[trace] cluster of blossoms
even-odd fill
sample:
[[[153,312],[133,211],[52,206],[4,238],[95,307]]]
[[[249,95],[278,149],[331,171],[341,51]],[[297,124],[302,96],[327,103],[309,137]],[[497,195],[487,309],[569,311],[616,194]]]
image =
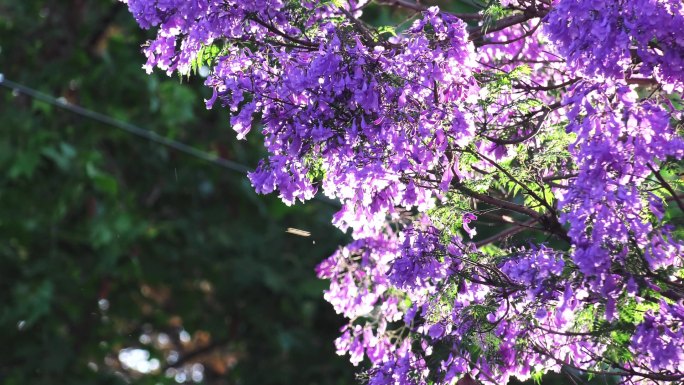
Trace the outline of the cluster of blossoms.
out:
[[[366,363],[368,384],[452,384],[462,380],[504,385],[512,376],[522,380],[550,371],[563,372],[573,379],[582,373],[616,378],[625,383],[654,384],[684,381],[684,242],[677,226],[683,219],[684,204],[677,190],[681,178],[684,66],[684,4],[679,0],[500,0],[458,15],[404,0],[387,2],[256,0],[127,0],[128,7],[143,28],[158,28],[158,36],[144,47],[148,68],[188,74],[198,64],[212,67],[205,84],[214,91],[206,106],[222,105],[232,111],[231,127],[244,139],[253,127],[260,127],[269,156],[248,176],[258,193],[278,192],[285,203],[308,200],[320,191],[343,205],[332,221],[343,230],[350,229],[354,241],[320,264],[317,273],[332,282],[324,297],[350,321],[335,344],[340,354],[349,354],[353,364]],[[407,18],[399,28],[374,28],[362,19],[366,7],[397,7],[396,14]]]

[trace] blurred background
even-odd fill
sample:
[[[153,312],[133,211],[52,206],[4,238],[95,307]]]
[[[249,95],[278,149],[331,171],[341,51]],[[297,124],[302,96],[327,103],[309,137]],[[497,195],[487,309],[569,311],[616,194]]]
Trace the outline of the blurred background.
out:
[[[343,321],[321,297],[327,283],[316,278],[313,267],[345,242],[344,235],[329,224],[334,207],[316,201],[288,208],[274,196],[257,196],[243,175],[4,88],[0,87],[0,366],[0,385],[61,384],[159,384],[182,383],[225,384],[353,384],[355,368],[334,352],[333,342]],[[0,0],[0,71],[5,78],[122,121],[135,124],[213,155],[254,167],[263,153],[258,134],[238,143],[223,110],[206,110],[202,99],[210,96],[200,77],[189,79],[144,73],[140,46],[151,34],[139,29],[123,4],[113,0]],[[289,227],[311,232],[307,237],[286,232]]]

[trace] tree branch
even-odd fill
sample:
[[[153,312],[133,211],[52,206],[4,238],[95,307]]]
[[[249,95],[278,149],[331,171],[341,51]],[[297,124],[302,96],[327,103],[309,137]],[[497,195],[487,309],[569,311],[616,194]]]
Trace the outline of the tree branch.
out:
[[[550,11],[550,7],[539,9],[533,7],[525,9],[522,13],[515,14],[498,20],[492,25],[488,25],[476,26],[468,28],[468,32],[470,33],[470,40],[477,40],[489,33],[499,31],[535,18],[543,18]]]
[[[510,139],[502,139],[491,137],[483,134],[483,137],[496,144],[501,145],[505,145],[516,144],[521,143],[535,136],[540,130],[543,123],[551,110],[545,110],[533,130],[529,133],[518,138]]]
[[[296,38],[289,35],[279,30],[273,26],[261,20],[254,16],[249,15],[246,19],[254,22],[260,25],[265,28],[269,31],[287,40],[305,47],[309,48],[318,47],[314,43]]]
[[[572,242],[566,231],[559,222],[554,209],[551,213],[543,215],[527,207],[503,200],[495,198],[491,196],[473,191],[457,181],[452,181],[452,186],[457,190],[465,195],[490,205],[497,207],[524,214],[534,219],[541,224],[543,230],[549,233],[557,236],[568,243]]]
[[[551,214],[555,216],[556,212],[554,208],[550,205],[541,197],[533,191],[525,184],[516,179],[513,175],[504,168],[499,165],[494,161],[486,156],[482,154],[473,154],[482,158],[491,164],[505,175],[512,181],[517,184],[542,205],[548,209]],[[544,115],[540,121],[541,123],[546,115]]]
[[[427,11],[429,7],[413,2],[406,0],[376,0],[377,4],[398,8],[403,8],[417,12],[422,12]],[[476,13],[454,13],[448,12],[448,14],[459,18],[465,20],[483,20],[483,15]]]
[[[406,0],[377,0],[376,2],[379,4],[388,6],[393,7],[403,8],[411,10],[418,12],[422,12],[427,10],[429,8],[417,3]]]
[[[508,228],[490,237],[480,241],[476,243],[476,247],[481,247],[498,241],[514,235],[519,233],[528,229],[536,229],[530,226],[537,222],[535,219],[531,219],[523,223],[514,223],[514,226]]]
[[[172,368],[177,368],[184,365],[190,361],[210,352],[227,344],[228,340],[226,339],[221,339],[212,342],[204,346],[191,351],[183,355],[177,360],[164,366],[161,370],[162,373],[166,372],[167,369]]]
[[[659,171],[657,171],[650,163],[646,165],[653,173],[656,178],[660,183],[662,187],[666,189],[670,194],[680,209],[684,212],[684,202],[680,198],[676,192],[672,187],[662,176]]]
[[[487,195],[476,192],[466,187],[458,182],[452,182],[452,186],[463,194],[487,204],[501,208],[506,209],[526,215],[537,220],[541,219],[543,215],[527,207],[503,200],[498,199]]]
[[[542,85],[534,86],[528,85],[521,83],[522,87],[515,87],[520,88],[529,91],[547,91],[559,89],[574,84],[582,79],[577,77],[568,80],[562,83],[556,85],[552,85],[548,83],[546,86],[540,86]]]
[[[488,33],[495,32],[526,21],[539,16],[526,13],[520,13],[499,20],[494,24],[490,26],[480,26],[467,28],[470,33],[469,40],[476,40],[481,38]]]

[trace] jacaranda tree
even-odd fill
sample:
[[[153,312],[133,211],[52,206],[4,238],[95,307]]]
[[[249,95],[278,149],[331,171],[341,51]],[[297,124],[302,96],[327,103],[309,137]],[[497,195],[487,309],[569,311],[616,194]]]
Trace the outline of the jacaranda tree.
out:
[[[306,201],[321,192],[343,205],[332,221],[342,230],[350,229],[355,240],[321,263],[317,273],[332,282],[324,297],[350,321],[335,343],[340,354],[349,353],[353,365],[367,359],[370,368],[361,377],[370,384],[450,384],[458,381],[505,385],[512,376],[523,380],[549,371],[608,376],[633,385],[684,381],[684,234],[681,227],[684,198],[678,192],[682,182],[684,61],[684,3],[680,0],[471,0],[433,6],[407,0],[379,0],[371,7],[389,7],[405,17],[398,24],[380,26],[367,23],[363,14],[370,5],[362,0],[128,0],[128,7],[142,28],[157,28],[157,38],[145,44],[146,68],[188,76],[198,69],[211,69],[206,85],[214,89],[206,107],[219,105],[233,112],[230,124],[241,139],[253,128],[261,129],[269,155],[249,177],[259,193],[278,192],[284,202]]]

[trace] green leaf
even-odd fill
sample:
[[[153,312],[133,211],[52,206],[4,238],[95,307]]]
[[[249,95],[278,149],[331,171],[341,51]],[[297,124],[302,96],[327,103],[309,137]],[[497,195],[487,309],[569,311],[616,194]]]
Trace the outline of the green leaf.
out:
[[[23,176],[31,177],[36,169],[40,162],[40,156],[38,152],[28,151],[24,151],[26,152],[19,153],[8,173],[8,176],[12,179],[16,179]]]
[[[378,33],[382,35],[383,34],[388,34],[392,36],[397,36],[396,29],[395,27],[391,26],[382,26],[378,28]]]
[[[104,193],[111,195],[116,195],[118,191],[118,183],[116,179],[112,176],[99,170],[91,161],[86,164],[86,173],[93,183],[96,189]]]

